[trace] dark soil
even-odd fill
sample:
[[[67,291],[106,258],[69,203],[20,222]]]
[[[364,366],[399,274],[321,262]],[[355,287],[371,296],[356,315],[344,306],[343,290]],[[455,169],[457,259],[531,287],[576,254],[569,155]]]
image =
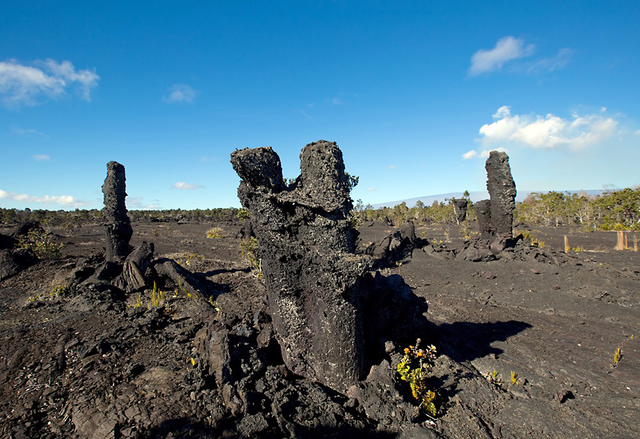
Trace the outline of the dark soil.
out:
[[[241,224],[133,223],[132,246],[153,241],[158,256],[171,258],[210,281],[211,289],[196,297],[170,285],[161,285],[168,295],[160,307],[150,306],[150,291],[125,295],[109,289],[92,289],[50,298],[51,289],[67,281],[75,269],[100,257],[106,242],[102,226],[85,226],[70,230],[54,230],[65,246],[61,260],[41,262],[0,283],[0,438],[345,437],[544,438],[640,437],[640,353],[634,335],[640,338],[640,253],[631,250],[615,251],[616,233],[558,229],[530,230],[546,246],[533,252],[521,247],[512,257],[486,263],[475,263],[453,258],[451,250],[463,247],[463,230],[456,226],[416,230],[436,246],[414,250],[412,256],[381,272],[410,286],[414,294],[428,301],[429,334],[407,334],[407,339],[419,338],[437,347],[439,356],[433,371],[432,387],[438,392],[439,416],[433,421],[419,415],[406,420],[397,414],[386,413],[385,397],[411,403],[407,391],[392,383],[375,398],[356,399],[295,376],[285,368],[270,330],[263,283],[242,256],[236,236]],[[220,386],[213,337],[217,325],[228,328],[230,384]],[[389,234],[391,227],[365,224],[360,230],[360,250]],[[371,373],[390,376],[402,346],[397,346]],[[213,226],[223,228],[223,238],[206,239],[206,231]],[[564,253],[564,234],[569,236],[570,247],[582,250]],[[622,355],[618,362],[613,359],[618,348]]]

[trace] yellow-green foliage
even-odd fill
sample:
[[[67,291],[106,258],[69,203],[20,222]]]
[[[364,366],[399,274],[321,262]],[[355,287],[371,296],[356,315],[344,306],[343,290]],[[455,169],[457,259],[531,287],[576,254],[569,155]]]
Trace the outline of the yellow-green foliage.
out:
[[[513,385],[517,385],[518,383],[518,377],[516,372],[515,371],[511,371],[510,376],[511,382]]]
[[[27,248],[32,250],[39,259],[57,259],[61,257],[61,251],[64,246],[63,244],[54,242],[54,237],[52,233],[44,230],[45,229],[34,228],[29,231],[26,236],[20,236],[18,246],[21,248]]]
[[[436,393],[427,387],[427,379],[432,368],[436,357],[436,349],[434,345],[428,346],[425,350],[419,347],[421,340],[417,339],[415,346],[410,346],[404,350],[404,356],[396,369],[401,379],[409,383],[413,397],[419,402],[421,409],[431,416],[436,416],[437,410],[434,402],[436,397]]]
[[[34,303],[40,301],[51,301],[56,299],[67,294],[67,287],[64,285],[59,285],[54,287],[47,293],[43,293],[37,294],[33,296],[29,296],[26,303]]]
[[[205,257],[201,255],[193,254],[195,253],[188,254],[184,253],[181,257],[181,258],[175,260],[183,267],[185,266],[189,267],[196,264],[199,261],[204,261]]]
[[[223,230],[219,227],[215,227],[210,229],[206,231],[206,237],[210,239],[215,239],[222,238],[224,237],[223,232]]]
[[[544,248],[546,244],[544,242],[531,232],[527,230],[521,231],[515,230],[516,235],[520,234],[523,236],[524,240],[529,240],[531,245],[531,246],[535,247]]]
[[[257,271],[259,276],[261,276],[260,260],[257,254],[258,250],[258,243],[257,238],[251,237],[240,242],[239,246],[243,256],[249,264],[252,269]]]
[[[618,365],[618,364],[622,358],[622,352],[621,348],[617,348],[617,349],[614,354],[614,361],[613,365],[614,367]]]
[[[239,209],[237,213],[237,219],[242,221],[243,220],[248,219],[250,218],[250,214],[248,210],[246,209]]]
[[[149,308],[154,307],[159,307],[163,305],[166,300],[166,292],[163,291],[157,288],[156,282],[154,280],[152,291],[150,295],[150,303]]]

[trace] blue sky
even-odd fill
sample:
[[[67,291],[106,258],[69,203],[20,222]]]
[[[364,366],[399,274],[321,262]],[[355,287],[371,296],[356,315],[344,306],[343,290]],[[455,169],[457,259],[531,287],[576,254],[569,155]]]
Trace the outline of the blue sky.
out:
[[[115,160],[126,166],[129,209],[239,207],[236,192],[239,181],[228,160],[235,148],[272,146],[280,156],[286,178],[298,176],[300,148],[320,138],[337,142],[343,152],[348,173],[361,177],[352,197],[372,204],[433,194],[483,190],[485,183],[484,156],[491,149],[507,150],[518,189],[529,191],[600,189],[604,186],[631,187],[640,184],[640,1],[479,2],[475,1],[111,1],[107,2],[2,0],[0,10],[0,207],[39,209],[100,208],[107,161]]]

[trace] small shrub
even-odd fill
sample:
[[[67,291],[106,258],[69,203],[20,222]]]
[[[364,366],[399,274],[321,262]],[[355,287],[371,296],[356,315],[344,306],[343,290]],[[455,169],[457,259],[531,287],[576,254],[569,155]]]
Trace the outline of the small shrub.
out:
[[[40,228],[34,228],[29,231],[26,236],[20,236],[18,246],[21,248],[31,249],[39,259],[57,259],[61,257],[61,251],[64,246],[63,244],[54,242],[54,237],[52,233]]]
[[[222,238],[224,237],[222,228],[217,227],[216,227],[209,229],[206,233],[206,237],[209,239],[215,239]]]
[[[26,303],[34,303],[42,301],[52,301],[67,294],[68,290],[65,285],[59,285],[54,287],[47,293],[43,293],[37,294],[33,296],[29,296]]]
[[[250,214],[248,210],[246,209],[239,209],[237,213],[237,219],[241,221],[250,218]]]
[[[259,245],[258,246],[258,241],[255,237],[251,237],[240,242],[239,246],[243,256],[249,264],[252,270],[258,271],[258,276],[261,277],[261,263],[260,259],[257,254]]]
[[[401,379],[409,383],[413,397],[419,402],[420,409],[430,416],[435,417],[437,413],[435,403],[436,393],[428,388],[427,384],[427,380],[429,373],[433,366],[436,356],[436,349],[434,345],[428,346],[426,350],[419,347],[421,340],[417,339],[415,346],[410,346],[404,350],[404,356],[396,369]]]
[[[156,282],[154,280],[152,291],[150,295],[150,304],[149,308],[154,307],[159,307],[163,305],[166,300],[166,292],[163,291],[157,288]]]

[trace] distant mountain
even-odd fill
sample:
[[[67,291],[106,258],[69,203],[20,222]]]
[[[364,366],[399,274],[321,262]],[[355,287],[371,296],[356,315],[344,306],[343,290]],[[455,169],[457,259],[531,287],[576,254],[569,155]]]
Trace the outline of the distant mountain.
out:
[[[453,192],[451,193],[425,196],[375,204],[371,205],[375,208],[388,207],[393,207],[405,201],[408,207],[413,207],[419,200],[426,206],[432,205],[434,201],[444,202],[446,200],[453,198],[462,198],[463,192]],[[476,191],[474,192],[470,192],[470,198],[472,202],[479,201],[483,199],[489,199],[489,194],[485,191]],[[566,191],[557,191],[560,192],[577,193],[584,192],[590,195],[601,195],[605,190],[568,190]],[[522,202],[531,192],[546,193],[550,191],[522,191],[518,190],[517,192],[516,201]]]

